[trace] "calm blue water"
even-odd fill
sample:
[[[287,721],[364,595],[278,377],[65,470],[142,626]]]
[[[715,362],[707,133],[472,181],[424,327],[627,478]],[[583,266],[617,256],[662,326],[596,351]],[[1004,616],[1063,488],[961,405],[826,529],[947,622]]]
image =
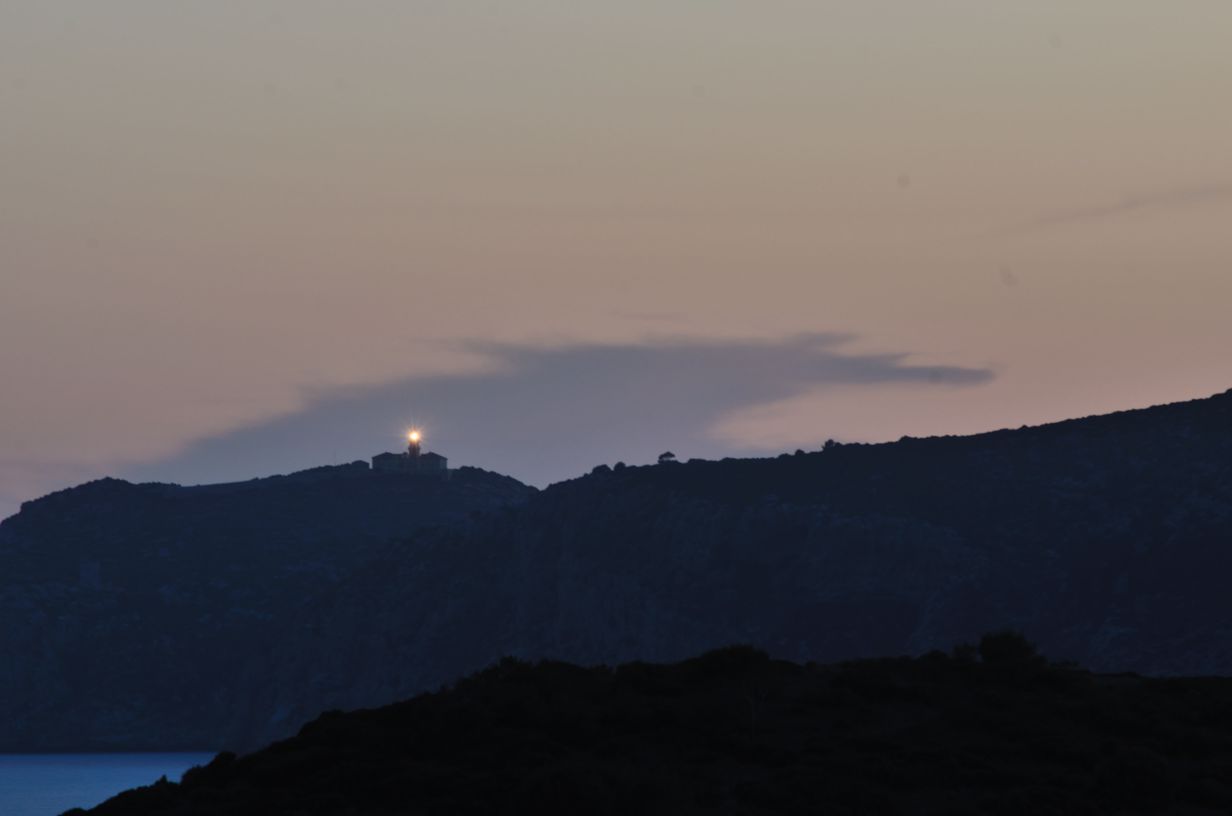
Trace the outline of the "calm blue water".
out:
[[[178,781],[183,772],[193,766],[208,763],[213,754],[78,754],[0,755],[0,816],[55,816],[73,807],[91,807],[126,789],[152,783],[165,774],[169,780]]]

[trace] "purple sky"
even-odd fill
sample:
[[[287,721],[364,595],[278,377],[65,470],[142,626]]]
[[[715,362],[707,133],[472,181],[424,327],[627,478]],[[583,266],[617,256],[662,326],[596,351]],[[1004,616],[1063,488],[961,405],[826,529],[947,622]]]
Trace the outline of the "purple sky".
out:
[[[105,474],[193,482],[267,474],[394,449],[406,424],[423,422],[432,449],[541,484],[614,460],[647,461],[665,447],[686,458],[813,448],[829,437],[866,440],[976,431],[1206,395],[1232,386],[1232,150],[1232,5],[1144,0],[1041,1],[1028,4],[839,2],[406,3],[275,0],[239,3],[9,1],[0,16],[0,517],[44,492]]]

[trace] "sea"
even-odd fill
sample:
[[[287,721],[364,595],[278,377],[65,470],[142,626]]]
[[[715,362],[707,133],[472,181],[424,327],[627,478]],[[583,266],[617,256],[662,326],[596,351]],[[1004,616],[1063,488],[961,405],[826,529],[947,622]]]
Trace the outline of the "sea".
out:
[[[87,808],[99,804],[117,793],[134,787],[148,785],[165,775],[169,780],[178,781],[183,772],[194,766],[208,763],[214,755],[205,753],[121,753],[117,754],[0,754],[0,816],[56,816],[75,807]]]

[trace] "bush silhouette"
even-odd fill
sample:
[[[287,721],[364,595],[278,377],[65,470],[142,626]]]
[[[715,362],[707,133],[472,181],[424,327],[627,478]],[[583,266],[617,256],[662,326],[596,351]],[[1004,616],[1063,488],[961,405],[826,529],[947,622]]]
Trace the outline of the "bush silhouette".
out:
[[[1002,630],[983,635],[977,648],[982,662],[989,665],[1017,666],[1043,662],[1036,647],[1020,632],[1012,630]]]
[[[978,654],[978,650],[976,646],[970,643],[964,643],[955,644],[952,650],[951,655],[954,660],[961,664],[973,664],[977,662]]]

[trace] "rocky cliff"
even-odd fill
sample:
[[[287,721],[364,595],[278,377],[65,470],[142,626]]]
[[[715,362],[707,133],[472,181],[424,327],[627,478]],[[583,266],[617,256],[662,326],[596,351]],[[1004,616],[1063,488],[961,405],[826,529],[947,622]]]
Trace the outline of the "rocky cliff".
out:
[[[449,480],[373,473],[360,463],[241,483],[195,487],[100,480],[30,502],[0,526],[0,750],[87,750],[212,747],[243,739],[249,715],[268,721],[274,712],[254,713],[245,706],[248,687],[268,667],[265,657],[286,628],[319,596],[383,553],[391,540],[403,540],[428,527],[463,524],[474,513],[523,501],[535,491],[507,477],[467,468],[452,472]]]

